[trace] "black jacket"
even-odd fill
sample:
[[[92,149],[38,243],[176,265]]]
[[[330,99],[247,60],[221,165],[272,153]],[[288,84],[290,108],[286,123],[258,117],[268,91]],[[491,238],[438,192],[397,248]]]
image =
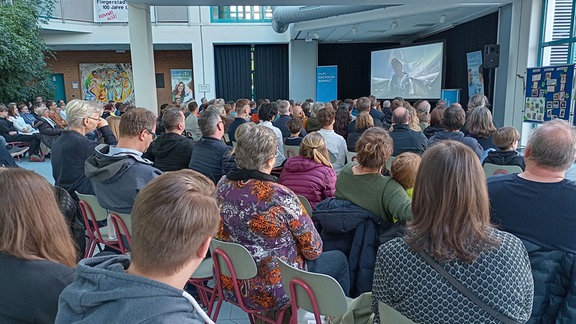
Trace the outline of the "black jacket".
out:
[[[372,291],[372,284],[377,251],[380,244],[379,236],[392,225],[368,211],[355,205],[349,201],[329,198],[316,205],[313,214],[313,219],[318,228],[324,244],[324,251],[340,250],[348,257],[350,276],[350,297],[356,297],[365,292]]]
[[[525,171],[525,161],[523,156],[519,155],[517,151],[514,150],[510,151],[503,151],[499,150],[497,151],[493,151],[489,152],[487,156],[484,160],[482,164],[489,163],[500,165],[515,165],[520,166]]]
[[[428,140],[422,132],[411,130],[407,124],[401,124],[403,125],[396,124],[394,128],[390,135],[393,140],[393,144],[394,150],[391,156],[397,156],[404,152],[410,152],[418,154],[422,154],[426,149],[428,145]]]
[[[237,167],[234,157],[229,154],[233,147],[228,146],[221,140],[210,137],[202,137],[195,145],[194,149],[191,156],[190,162],[188,167],[203,174],[212,180],[216,185],[221,177]]]
[[[151,143],[149,150],[142,156],[154,162],[155,167],[162,171],[175,171],[187,168],[191,157],[194,146],[194,141],[178,134],[172,133],[164,133]]]
[[[42,117],[35,123],[34,127],[38,129],[42,141],[47,147],[51,148],[53,144],[56,140],[62,134],[62,130],[54,123],[55,126],[53,126],[47,121]]]

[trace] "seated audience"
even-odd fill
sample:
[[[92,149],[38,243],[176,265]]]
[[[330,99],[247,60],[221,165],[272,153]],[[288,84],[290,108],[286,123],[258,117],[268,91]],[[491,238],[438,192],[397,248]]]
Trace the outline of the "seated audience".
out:
[[[68,125],[66,121],[64,120],[60,114],[60,107],[52,100],[47,100],[46,102],[46,106],[49,110],[48,114],[47,112],[47,117],[49,118],[62,129],[66,128]]]
[[[319,272],[330,275],[339,282],[346,294],[349,290],[349,273],[346,257],[339,251],[322,252],[323,243],[310,218],[306,213],[293,191],[282,185],[276,183],[276,178],[270,175],[273,168],[278,143],[276,135],[267,127],[259,125],[250,128],[237,138],[238,142],[235,149],[238,168],[230,172],[220,180],[217,186],[216,196],[221,215],[221,223],[216,238],[241,244],[251,253],[258,267],[258,274],[255,278],[239,281],[240,288],[245,294],[244,302],[248,307],[265,310],[277,310],[285,306],[290,301],[279,278],[276,257],[281,258],[290,265],[313,272]],[[225,291],[227,295],[232,295],[230,291]]]
[[[516,149],[520,138],[520,134],[516,128],[508,126],[500,128],[495,132],[492,139],[494,144],[499,150],[488,152],[487,156],[483,161],[483,165],[486,163],[490,163],[498,165],[516,165],[525,170],[525,163],[524,158]]]
[[[237,128],[242,124],[248,122],[249,112],[250,114],[250,107],[248,99],[240,99],[236,101],[235,106],[236,115],[234,119],[230,125],[228,129],[228,134],[231,142],[236,142],[235,133]]]
[[[430,125],[423,130],[424,135],[429,139],[437,133],[445,130],[443,118],[444,118],[444,113],[446,109],[445,107],[437,107],[431,111],[430,116]]]
[[[156,119],[152,112],[143,108],[133,108],[121,115],[120,128],[120,135],[117,145],[99,144],[95,149],[93,155],[88,158],[85,164],[85,174],[90,179],[95,193],[101,206],[108,210],[127,214],[131,213],[137,193],[149,182],[161,174],[162,172],[153,166],[151,161],[142,157],[142,153],[146,151],[151,143],[156,137],[155,133]],[[69,107],[69,114],[72,112]]]
[[[139,192],[135,202],[132,216],[132,241],[131,256],[117,255],[85,259],[79,262],[77,276],[72,284],[63,291],[60,298],[56,323],[71,323],[75,322],[102,323],[212,323],[193,297],[183,290],[188,279],[199,265],[208,251],[211,238],[216,232],[219,219],[219,212],[214,197],[214,185],[210,180],[198,173],[190,170],[182,170],[164,174],[152,181]]]
[[[21,117],[18,109],[17,108],[15,103],[10,103],[7,105],[8,111],[8,115],[7,119],[12,122],[14,126],[17,130],[19,134],[27,134],[38,133],[38,130],[34,127],[26,123],[26,121]]]
[[[477,107],[468,114],[465,125],[468,132],[468,136],[474,138],[482,147],[485,151],[490,149],[494,150],[496,147],[493,142],[493,135],[496,130],[492,120],[492,115],[489,109],[485,107]]]
[[[479,159],[482,157],[484,151],[481,145],[473,137],[465,137],[464,133],[459,130],[464,126],[466,116],[464,110],[459,106],[461,105],[452,104],[445,110],[443,119],[444,121],[445,130],[437,133],[429,139],[428,146],[431,147],[444,140],[454,140],[463,143],[472,149],[477,155]]]
[[[42,141],[47,147],[51,148],[54,142],[59,138],[63,131],[60,127],[49,118],[46,116],[49,111],[46,107],[41,107],[37,109],[37,111],[39,118],[34,126],[38,129]]]
[[[576,182],[564,178],[566,171],[574,162],[576,155],[576,133],[573,127],[564,121],[557,119],[544,123],[534,130],[528,141],[525,153],[525,171],[519,174],[510,174],[488,178],[488,190],[490,198],[491,216],[495,225],[523,240],[529,254],[534,278],[535,294],[530,323],[570,323],[576,321],[576,309],[570,306],[576,302],[576,291],[574,287],[576,280],[576,243],[574,232],[576,225]]]
[[[526,250],[520,240],[511,234],[496,229],[490,223],[490,209],[484,173],[474,152],[462,143],[446,140],[427,150],[423,157],[416,179],[413,202],[414,220],[407,225],[406,234],[385,243],[379,248],[374,276],[372,309],[379,318],[378,303],[387,304],[414,322],[461,323],[502,323],[497,318],[478,306],[452,284],[430,264],[436,263],[491,309],[509,318],[509,322],[524,323],[529,319],[533,299],[534,287]]]
[[[377,216],[391,223],[400,220],[412,220],[411,201],[403,187],[389,176],[383,176],[381,172],[392,152],[393,146],[392,140],[387,131],[379,127],[374,127],[365,131],[356,144],[357,160],[347,164],[338,177],[336,184],[336,198],[350,201],[358,206],[368,210]]]
[[[166,132],[153,141],[143,157],[149,159],[154,162],[155,167],[162,171],[174,171],[187,168],[190,160],[194,145],[194,141],[181,135],[185,128],[185,120],[184,115],[180,109],[176,108],[169,108],[164,113],[162,118]]]
[[[361,112],[365,111],[369,113],[371,112],[371,99],[367,97],[362,97],[357,100],[356,108],[358,116]],[[352,120],[349,124],[347,129],[347,133],[349,134],[353,133],[356,129],[356,120]],[[373,121],[374,127],[383,127],[383,122],[379,119],[374,119],[374,117],[373,116]]]
[[[28,143],[29,147],[29,155],[30,162],[43,162],[44,160],[40,155],[40,135],[36,133],[34,134],[19,134],[13,123],[7,119],[8,115],[8,109],[4,104],[0,104],[0,136],[4,137],[5,140],[9,142],[21,142]]]
[[[323,127],[317,131],[323,137],[330,155],[330,160],[337,175],[346,163],[347,155],[347,148],[345,139],[334,131],[333,128],[335,120],[335,111],[330,108],[326,108],[319,111],[317,115],[318,120]]]
[[[272,123],[272,122],[278,113],[278,108],[276,103],[265,103],[259,108],[258,112],[259,122],[260,120],[259,126],[260,125],[270,128],[275,134],[278,140],[278,145],[276,154],[276,158],[274,167],[278,167],[282,165],[286,159],[284,155],[283,143],[283,139],[282,132],[276,127]]]
[[[216,184],[220,178],[231,170],[235,168],[235,163],[234,159],[230,154],[232,147],[228,146],[221,140],[224,133],[224,125],[219,111],[214,109],[208,109],[199,117],[199,123],[200,129],[203,135],[201,139],[195,144],[188,167],[205,175]]]
[[[100,117],[102,110],[101,106],[93,102],[75,99],[67,103],[67,119],[69,126],[69,130],[63,130],[62,134],[53,143],[51,149],[51,156],[52,174],[55,181],[55,185],[64,188],[72,197],[76,197],[75,192],[94,195],[95,192],[89,179],[85,174],[85,164],[87,159],[93,154],[98,142],[89,140],[85,135],[92,132],[97,128],[105,144],[115,145],[117,141],[110,128],[106,120]]]
[[[365,131],[369,128],[374,127],[374,124],[372,116],[370,116],[368,112],[363,111],[358,114],[355,123],[355,128],[354,132],[348,134],[347,140],[347,150],[350,152],[355,152],[355,148],[357,141]]]
[[[284,140],[284,144],[287,146],[300,146],[301,143],[303,139],[300,135],[301,131],[303,131],[302,119],[297,117],[296,117],[287,122],[287,127],[291,135]]]
[[[272,124],[279,129],[282,133],[283,139],[285,139],[291,135],[291,134],[286,124],[293,118],[290,114],[290,102],[286,100],[281,100],[278,104],[278,112],[280,116]],[[302,137],[306,136],[307,132],[303,129],[301,129],[298,135]]]
[[[397,107],[393,112],[392,120],[393,124],[393,129],[390,133],[390,137],[392,138],[394,148],[392,156],[397,156],[405,152],[411,152],[421,154],[426,150],[428,141],[424,134],[420,131],[414,131],[408,126],[412,119],[407,108],[401,107]]]
[[[309,201],[312,208],[321,201],[327,198],[334,197],[335,190],[336,176],[335,172],[329,159],[329,155],[323,137],[316,132],[309,134],[304,138],[300,147],[299,155],[288,159],[285,164],[279,179],[279,183],[293,190],[296,194],[304,196]]]
[[[414,185],[417,173],[421,160],[420,155],[410,152],[406,152],[399,155],[392,161],[391,166],[390,173],[392,178],[397,182],[402,185],[405,190],[410,198],[412,198]]]
[[[28,125],[32,126],[34,125],[36,121],[36,117],[32,114],[31,114],[28,106],[25,105],[27,104],[21,103],[18,106],[19,113],[20,115]]]
[[[63,289],[71,283],[74,278],[76,259],[76,249],[65,220],[58,207],[52,186],[41,176],[31,171],[19,168],[0,169],[0,195],[5,202],[3,208],[0,208],[0,288],[0,323],[54,323],[57,311],[58,297]]]

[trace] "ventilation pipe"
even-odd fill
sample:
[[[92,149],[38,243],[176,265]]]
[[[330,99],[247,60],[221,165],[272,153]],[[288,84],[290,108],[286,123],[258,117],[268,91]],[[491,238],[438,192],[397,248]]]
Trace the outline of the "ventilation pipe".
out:
[[[390,6],[374,5],[358,6],[289,6],[275,7],[273,13],[272,28],[278,33],[283,33],[287,31],[291,23],[314,20],[348,14],[366,11],[388,7]]]

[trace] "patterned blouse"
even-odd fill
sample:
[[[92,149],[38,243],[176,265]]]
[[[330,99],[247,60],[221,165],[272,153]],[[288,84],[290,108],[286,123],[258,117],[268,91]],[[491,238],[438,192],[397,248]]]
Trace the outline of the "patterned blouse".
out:
[[[379,301],[389,305],[413,321],[419,323],[498,323],[500,322],[468,299],[434,269],[419,255],[411,250],[403,238],[396,238],[382,245],[378,252],[373,284],[373,311],[377,314],[375,323],[380,323],[377,302]],[[527,252],[521,241],[511,234],[492,229],[493,236],[502,242],[498,248],[484,252],[474,261],[468,264],[455,260],[441,264],[447,272],[458,280],[475,295],[489,306],[517,321],[523,323],[529,319],[531,313],[534,291],[532,274]]]
[[[252,279],[239,281],[244,303],[253,309],[279,309],[290,301],[282,286],[275,257],[279,257],[298,268],[305,269],[305,259],[316,259],[322,252],[322,241],[312,222],[294,193],[286,187],[269,180],[271,176],[262,174],[256,178],[247,178],[240,180],[229,180],[231,174],[243,170],[235,170],[220,180],[217,187],[216,195],[221,214],[221,220],[216,239],[242,244],[251,253],[257,265],[258,275]],[[223,285],[227,297],[234,298],[232,285],[229,277],[222,277]]]

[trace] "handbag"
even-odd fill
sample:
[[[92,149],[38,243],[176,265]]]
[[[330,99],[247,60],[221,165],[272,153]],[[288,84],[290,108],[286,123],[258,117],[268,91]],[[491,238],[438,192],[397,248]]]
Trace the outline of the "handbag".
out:
[[[446,279],[458,290],[463,294],[471,301],[485,311],[503,323],[508,324],[517,324],[521,322],[514,320],[491,307],[482,301],[475,295],[469,290],[465,287],[455,278],[451,275],[436,261],[422,250],[418,252],[420,256],[442,276]]]

